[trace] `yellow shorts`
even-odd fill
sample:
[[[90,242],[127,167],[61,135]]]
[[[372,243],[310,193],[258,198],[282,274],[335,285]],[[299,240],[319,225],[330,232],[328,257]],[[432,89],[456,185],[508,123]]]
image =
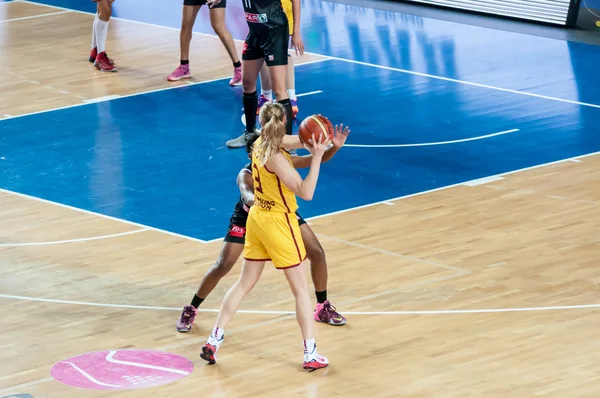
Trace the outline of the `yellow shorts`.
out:
[[[244,251],[244,258],[247,260],[260,261],[272,261],[274,265],[277,269],[283,269],[297,266],[305,260],[306,256],[306,250],[302,238],[297,218],[294,213],[284,213],[261,210],[253,206],[250,210],[246,226],[246,233]]]
[[[293,33],[294,28],[294,24],[292,8],[292,1],[290,0],[281,0],[282,2],[282,6],[286,15],[288,20],[289,30],[289,34],[292,35]]]

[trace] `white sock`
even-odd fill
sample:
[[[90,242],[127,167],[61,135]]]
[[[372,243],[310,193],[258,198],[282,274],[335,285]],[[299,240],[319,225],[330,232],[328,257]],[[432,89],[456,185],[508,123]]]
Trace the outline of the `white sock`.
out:
[[[292,100],[296,100],[296,90],[294,89],[289,89],[287,90],[289,98]]]
[[[262,90],[261,88],[261,95],[263,95],[270,101],[274,100],[273,99],[272,90]]]
[[[304,340],[304,351],[305,353],[312,354],[316,349],[316,344],[315,339]]]
[[[91,49],[93,49],[97,47],[96,34],[96,28],[98,19],[98,15],[96,13],[95,18],[93,23],[92,40]]]
[[[224,329],[216,327],[215,327],[212,332],[210,336],[209,340],[213,340],[218,342],[222,342],[224,335]]]
[[[104,21],[98,18],[96,28],[96,44],[97,42],[98,53],[105,52],[106,46],[106,41],[108,29],[108,21]]]

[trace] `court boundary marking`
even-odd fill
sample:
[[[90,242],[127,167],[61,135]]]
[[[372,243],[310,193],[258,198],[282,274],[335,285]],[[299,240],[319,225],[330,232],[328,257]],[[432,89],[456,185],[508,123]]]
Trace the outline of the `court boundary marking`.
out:
[[[510,89],[456,79],[431,74],[392,67],[354,60],[321,54],[310,52],[305,52],[305,54],[323,57],[330,59],[388,70],[424,77],[456,83],[499,91],[506,92],[571,104],[575,105],[584,106],[600,109],[600,105],[559,98],[517,90]],[[21,2],[56,8],[89,15],[95,15],[94,13],[52,5],[48,5],[39,2],[28,0],[13,0],[16,2]],[[175,28],[168,26],[133,20],[127,18],[117,17],[111,17],[115,19],[154,27],[180,31],[180,28]],[[192,32],[195,34],[218,38],[216,34],[200,32]],[[232,39],[236,42],[243,43],[245,40],[237,39]],[[395,12],[393,13],[402,14]]]
[[[12,19],[0,20],[0,23],[4,23],[17,21],[26,20],[44,17],[56,15],[61,15],[73,12],[74,11],[66,10],[61,10],[63,11],[51,12],[53,13],[39,14],[29,16],[13,18]]]
[[[464,185],[468,186],[469,182],[496,177],[504,176],[570,161],[577,160],[600,154],[600,151],[588,153],[539,164],[494,175],[485,176],[474,180],[469,180],[432,189],[370,203],[324,214],[308,218],[306,218],[307,221],[316,220],[321,218],[345,213],[384,204],[393,206],[392,202],[413,197],[427,194]],[[140,228],[163,233],[184,239],[206,244],[222,241],[223,237],[208,240],[204,240],[158,228],[115,217],[57,202],[37,197],[6,189],[0,187],[0,193],[11,194],[31,200],[64,208],[114,221],[132,225]]]
[[[119,237],[135,234],[142,232],[148,231],[148,228],[141,229],[119,233],[112,234],[99,236],[72,239],[64,240],[52,241],[36,242],[14,243],[0,243],[0,247],[14,247],[35,246],[52,245],[72,243],[78,243],[99,240],[101,240]]]
[[[473,137],[454,140],[434,142],[417,143],[407,144],[344,144],[344,147],[373,148],[391,148],[414,147],[444,145],[460,143],[479,140],[508,134],[518,132],[521,130],[519,129],[512,129],[494,133]]]
[[[344,311],[344,314],[351,315],[437,315],[460,314],[498,313],[521,312],[532,312],[580,309],[600,309],[600,303],[598,304],[566,305],[562,306],[521,307],[505,308],[477,309],[435,310],[416,310],[412,311],[408,310],[392,311]],[[14,295],[0,294],[0,298],[18,300],[50,303],[122,309],[135,309],[165,311],[182,311],[182,307],[166,307],[100,303],[40,298]],[[238,310],[237,313],[244,314],[277,315],[294,315],[296,311],[268,310]],[[205,309],[199,308],[197,312],[218,313],[220,309]]]
[[[3,121],[10,120],[47,113],[79,107],[117,100],[143,95],[151,94],[164,91],[182,88],[199,85],[217,82],[217,81],[226,80],[231,78],[230,72],[228,75],[211,79],[199,81],[186,81],[180,84],[176,84],[146,91],[122,95],[113,95],[86,99],[81,101],[80,103],[49,109],[38,111],[0,118],[0,124]],[[309,65],[322,62],[329,61],[329,58],[323,58],[297,64],[294,66],[299,67],[305,65]],[[25,0],[13,0],[16,2],[20,2]],[[314,94],[318,92],[310,92]]]

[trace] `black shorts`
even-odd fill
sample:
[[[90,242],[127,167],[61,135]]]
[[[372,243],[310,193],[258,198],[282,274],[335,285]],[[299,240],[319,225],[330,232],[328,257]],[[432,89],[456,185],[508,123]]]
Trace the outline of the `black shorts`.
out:
[[[245,244],[246,226],[240,226],[230,223],[228,228],[227,233],[224,238],[224,242],[241,244]],[[298,212],[296,212],[296,217],[300,226],[307,222],[302,218]]]
[[[267,66],[273,66],[288,65],[289,30],[288,24],[276,27],[257,27],[255,30],[251,29],[245,41],[242,52],[242,59],[250,61],[264,58]]]
[[[185,5],[183,6],[201,6],[206,5],[207,0],[184,0],[183,4]],[[217,5],[212,8],[225,8],[226,6],[227,0],[221,0],[221,2]]]

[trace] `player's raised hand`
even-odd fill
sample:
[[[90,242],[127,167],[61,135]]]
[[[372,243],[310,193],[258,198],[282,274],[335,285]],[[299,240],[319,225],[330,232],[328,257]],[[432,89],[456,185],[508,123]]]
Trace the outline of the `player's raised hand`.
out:
[[[303,55],[304,53],[304,46],[302,38],[300,34],[301,33],[294,33],[292,36],[292,44],[295,50],[297,56],[298,55]]]
[[[322,158],[327,148],[327,142],[324,134],[321,134],[319,140],[316,140],[314,134],[312,134],[312,138],[309,140],[310,146],[304,145],[306,149],[310,152],[313,157],[318,158]]]
[[[348,126],[344,127],[344,126],[345,125],[341,124],[340,125],[336,125],[334,129],[334,135],[331,140],[333,146],[339,149],[340,148],[344,145],[347,138],[350,132],[350,130]]]
[[[206,3],[209,8],[212,8],[219,4],[222,1],[220,0],[207,0]]]

